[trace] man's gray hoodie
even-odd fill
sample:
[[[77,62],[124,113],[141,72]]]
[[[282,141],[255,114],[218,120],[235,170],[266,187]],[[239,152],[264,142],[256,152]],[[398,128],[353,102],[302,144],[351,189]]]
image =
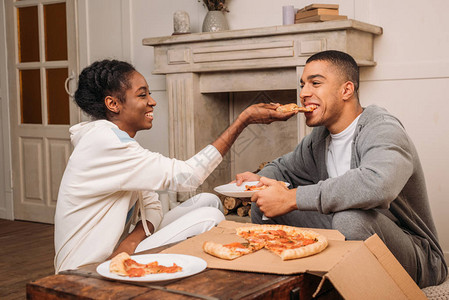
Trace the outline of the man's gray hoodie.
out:
[[[295,150],[273,161],[260,171],[259,175],[288,182],[294,187],[298,187],[296,197],[298,209],[304,211],[317,211],[323,214],[331,214],[340,211],[358,209],[362,210],[385,209],[389,211],[400,228],[411,236],[417,248],[429,248],[429,257],[417,257],[419,272],[428,272],[424,270],[434,270],[427,275],[431,282],[441,282],[447,277],[447,268],[442,250],[439,244],[436,230],[431,213],[423,170],[416,149],[399,120],[380,107],[373,105],[365,108],[359,119],[353,138],[351,160],[351,169],[341,176],[329,178],[325,162],[326,142],[329,132],[325,127],[317,127],[301,141]],[[423,252],[417,251],[418,256]]]

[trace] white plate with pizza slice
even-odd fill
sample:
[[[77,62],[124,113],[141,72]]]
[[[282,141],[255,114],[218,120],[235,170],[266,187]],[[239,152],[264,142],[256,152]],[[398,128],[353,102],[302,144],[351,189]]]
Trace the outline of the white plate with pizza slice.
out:
[[[239,186],[236,185],[236,183],[231,183],[215,187],[214,189],[216,192],[226,196],[240,198],[250,198],[256,192],[265,188],[266,188],[266,186],[258,187],[255,186],[260,182],[258,181],[247,181],[245,182],[244,182]],[[289,183],[284,182],[284,183],[288,188],[289,184]]]
[[[174,264],[181,267],[183,270],[173,273],[167,273],[149,274],[139,277],[132,277],[119,275],[110,271],[110,266],[111,260],[104,262],[98,266],[96,270],[100,275],[110,279],[125,281],[146,282],[154,282],[170,280],[191,276],[204,270],[207,266],[207,262],[200,258],[194,256],[179,254],[143,254],[141,255],[131,255],[130,257],[136,262],[140,264],[149,264],[156,261],[159,265],[168,267]]]

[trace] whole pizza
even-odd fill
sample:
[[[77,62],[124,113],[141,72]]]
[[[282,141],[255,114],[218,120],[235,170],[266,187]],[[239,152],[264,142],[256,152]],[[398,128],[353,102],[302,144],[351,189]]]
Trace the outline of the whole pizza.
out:
[[[300,258],[316,254],[324,250],[328,244],[327,238],[322,235],[311,230],[303,229],[297,227],[282,225],[256,225],[236,228],[236,234],[244,239],[248,242],[244,243],[237,242],[225,245],[212,242],[205,242],[202,249],[207,253],[219,258],[231,260],[246,254],[250,254],[263,248],[267,249],[277,255],[283,260],[288,260]]]

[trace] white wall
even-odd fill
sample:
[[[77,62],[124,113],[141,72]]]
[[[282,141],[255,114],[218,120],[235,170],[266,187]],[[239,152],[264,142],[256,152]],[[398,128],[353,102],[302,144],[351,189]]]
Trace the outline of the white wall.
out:
[[[449,10],[449,0],[432,0],[424,3],[418,0],[407,1],[367,0],[345,0],[341,1],[318,1],[322,3],[340,3],[340,13],[354,19],[383,27],[384,33],[375,40],[374,51],[377,67],[361,69],[361,101],[363,105],[377,104],[386,108],[400,118],[414,141],[420,155],[426,177],[431,207],[443,249],[448,257],[449,251],[449,220],[446,216],[449,212],[449,185],[445,182],[449,172],[449,160],[445,157],[449,148],[449,124],[444,121],[449,112],[449,97],[446,89],[449,85],[449,36],[447,32],[449,21],[446,15]],[[152,88],[157,90],[155,97],[158,103],[155,127],[144,138],[148,138],[146,146],[151,149],[156,149],[164,154],[168,154],[167,110],[163,79],[149,73],[153,69],[152,48],[141,46],[141,38],[170,35],[173,31],[172,15],[177,10],[186,10],[190,15],[192,26],[192,32],[200,32],[202,21],[206,11],[198,1],[153,1],[137,0],[132,2],[131,16],[134,42],[131,56],[135,65],[143,72]],[[314,1],[230,0],[229,5],[230,13],[226,15],[231,29],[240,29],[278,25],[282,24],[282,5],[293,5],[299,9]]]
[[[449,194],[449,185],[445,182],[449,171],[449,161],[446,157],[449,150],[449,124],[444,121],[449,112],[449,97],[446,89],[449,85],[449,35],[447,31],[449,20],[446,15],[449,10],[449,1],[443,0],[418,1],[357,0],[327,1],[322,0],[318,3],[336,3],[340,5],[340,13],[354,19],[383,27],[384,33],[375,40],[374,50],[377,67],[361,69],[361,101],[363,105],[377,104],[386,108],[400,118],[414,141],[420,155],[426,176],[431,207],[439,234],[442,246],[448,257],[449,249],[449,203],[446,199]],[[80,46],[82,54],[80,58],[82,67],[96,59],[110,56],[130,60],[146,78],[158,104],[156,108],[154,126],[152,130],[138,134],[137,138],[146,148],[168,155],[168,111],[164,76],[152,75],[153,63],[153,48],[142,46],[142,38],[171,35],[173,31],[172,14],[177,10],[186,10],[190,16],[192,32],[200,32],[206,9],[197,0],[149,0],[102,0],[92,1],[80,0],[80,10],[87,12],[87,25],[80,22]],[[278,25],[282,24],[282,5],[292,5],[299,9],[313,2],[302,0],[293,1],[283,0],[276,1],[268,0],[229,0],[230,13],[226,15],[231,29],[240,29]]]
[[[449,257],[449,200],[448,202],[449,186],[446,181],[449,177],[449,160],[446,155],[449,150],[449,123],[444,121],[449,113],[449,98],[447,90],[449,83],[449,36],[447,32],[449,21],[445,15],[449,10],[449,2],[442,0],[427,1],[424,5],[417,1],[410,1],[405,5],[395,1],[377,0],[370,3],[366,21],[383,27],[384,33],[375,42],[375,59],[378,65],[374,68],[363,70],[361,74],[361,100],[364,105],[377,104],[386,108],[400,118],[412,138],[419,153],[426,177],[430,204],[442,247],[448,261]],[[398,11],[402,17],[398,18]]]

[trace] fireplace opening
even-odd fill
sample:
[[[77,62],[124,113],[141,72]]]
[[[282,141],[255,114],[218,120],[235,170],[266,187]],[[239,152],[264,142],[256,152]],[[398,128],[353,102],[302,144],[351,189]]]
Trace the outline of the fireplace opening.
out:
[[[235,179],[236,174],[247,171],[253,172],[257,170],[261,163],[270,161],[293,150],[298,142],[298,116],[294,116],[288,120],[276,122],[269,124],[253,124],[248,126],[237,139],[220,164],[199,188],[196,192],[214,192],[214,187],[228,183]],[[249,106],[258,103],[268,103],[273,102],[283,104],[297,102],[297,90],[270,90],[268,91],[251,91],[222,93],[210,93],[202,94],[202,111],[201,118],[195,118],[196,134],[195,138],[197,151],[218,137],[241,112]],[[179,198],[180,199],[187,199],[191,194]]]

